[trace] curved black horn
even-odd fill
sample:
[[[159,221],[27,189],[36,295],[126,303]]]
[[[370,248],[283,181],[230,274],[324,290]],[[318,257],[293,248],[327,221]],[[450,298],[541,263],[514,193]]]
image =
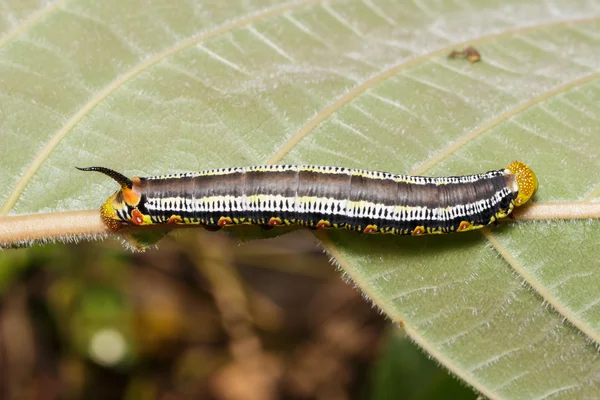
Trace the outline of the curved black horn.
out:
[[[85,168],[75,167],[79,170],[84,171],[96,171],[106,175],[118,182],[122,188],[126,188],[131,189],[133,184],[131,180],[125,176],[113,170],[103,167],[91,167]]]

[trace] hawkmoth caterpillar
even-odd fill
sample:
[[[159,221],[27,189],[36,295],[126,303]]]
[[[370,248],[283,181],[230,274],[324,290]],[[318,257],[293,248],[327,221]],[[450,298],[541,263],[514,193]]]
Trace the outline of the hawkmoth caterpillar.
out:
[[[218,229],[224,226],[240,224],[256,224],[266,227],[282,225],[298,225],[314,228],[341,228],[366,233],[385,233],[403,235],[439,234],[472,230],[491,224],[510,215],[515,206],[521,206],[533,196],[538,186],[538,181],[532,170],[522,162],[515,161],[503,169],[467,176],[433,177],[413,176],[338,167],[302,165],[284,165],[236,167],[162,176],[128,178],[118,172],[102,167],[78,168],[85,171],[97,171],[109,176],[121,185],[121,189],[107,199],[101,209],[102,220],[112,231],[131,225],[191,224],[204,226],[209,229]]]

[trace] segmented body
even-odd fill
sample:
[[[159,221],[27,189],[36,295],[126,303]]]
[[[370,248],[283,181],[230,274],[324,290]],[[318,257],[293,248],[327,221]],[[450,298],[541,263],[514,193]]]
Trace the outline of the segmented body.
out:
[[[110,174],[122,184],[122,188],[105,203],[102,210],[103,219],[111,229],[118,229],[124,225],[181,224],[195,224],[213,228],[238,224],[257,224],[262,226],[299,225],[314,228],[341,228],[367,233],[385,233],[406,235],[438,234],[480,228],[510,214],[515,206],[526,202],[538,186],[534,174],[522,163],[515,162],[504,169],[473,175],[450,177],[429,177],[398,175],[382,172],[343,168],[303,165],[284,165],[228,168],[191,173],[128,179],[113,171],[98,167],[88,169]],[[523,180],[516,169],[510,167],[517,163],[530,171],[535,184],[533,189],[527,187],[527,198],[523,200]]]

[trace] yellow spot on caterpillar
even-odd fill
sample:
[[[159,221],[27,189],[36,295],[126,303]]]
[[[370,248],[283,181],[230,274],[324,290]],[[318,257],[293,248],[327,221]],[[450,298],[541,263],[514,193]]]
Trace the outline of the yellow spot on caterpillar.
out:
[[[507,166],[506,169],[510,174],[514,175],[518,189],[518,194],[514,202],[516,206],[520,206],[524,204],[534,195],[538,188],[539,183],[535,174],[528,166],[521,162],[515,161]]]
[[[223,226],[229,225],[233,223],[232,219],[228,217],[220,217],[220,218],[217,223],[217,225],[222,227]],[[212,217],[211,220],[212,222]]]
[[[316,227],[319,228],[329,228],[331,225],[329,221],[323,220],[321,220],[317,223]]]
[[[427,229],[427,233],[430,234],[442,234],[444,233],[442,228],[440,227],[428,227]]]
[[[507,217],[507,215],[508,215],[506,211],[502,209],[498,209],[498,210],[495,215],[496,216],[494,217],[499,219]],[[493,216],[492,218],[494,218]],[[492,221],[493,223],[493,220]]]
[[[378,229],[377,225],[367,225],[363,232],[366,233],[375,233],[379,230]]]

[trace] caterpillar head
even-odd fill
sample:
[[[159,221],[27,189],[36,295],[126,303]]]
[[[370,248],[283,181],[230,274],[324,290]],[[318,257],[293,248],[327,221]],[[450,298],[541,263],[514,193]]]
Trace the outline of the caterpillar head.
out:
[[[136,187],[139,182],[139,178],[130,179],[115,171],[102,167],[77,168],[83,171],[94,171],[102,173],[112,178],[121,185],[121,189],[116,192],[106,200],[101,209],[101,217],[105,225],[110,229],[114,231],[118,230],[124,225],[128,225],[132,224],[139,225],[145,224],[147,218],[141,214],[137,207],[140,202],[141,197]]]
[[[518,194],[514,202],[515,206],[520,206],[526,203],[534,195],[538,188],[538,180],[535,174],[524,162],[514,161],[505,168],[505,173],[513,175],[517,186]]]

